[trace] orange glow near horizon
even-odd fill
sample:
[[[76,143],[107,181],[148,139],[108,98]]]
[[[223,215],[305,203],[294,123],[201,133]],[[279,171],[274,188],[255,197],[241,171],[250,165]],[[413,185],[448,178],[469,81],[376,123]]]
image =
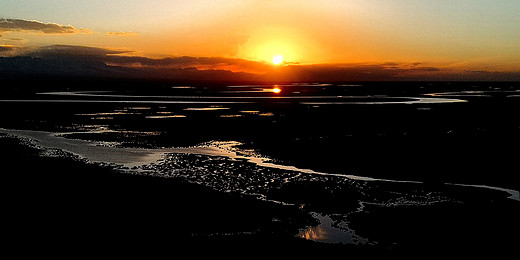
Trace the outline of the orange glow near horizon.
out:
[[[422,64],[423,70],[411,67],[415,73],[427,71],[434,73],[433,67],[463,71],[519,72],[520,49],[516,47],[520,39],[517,26],[519,22],[520,1],[505,1],[498,6],[491,1],[465,1],[456,5],[448,1],[423,0],[410,5],[405,1],[357,0],[331,0],[325,2],[306,0],[262,1],[217,1],[203,0],[181,1],[154,1],[153,5],[143,0],[135,0],[131,6],[124,1],[105,1],[101,10],[98,1],[82,1],[82,9],[73,4],[62,5],[63,9],[56,9],[54,0],[31,5],[30,1],[11,1],[0,4],[3,14],[14,19],[0,18],[0,56],[24,55],[31,50],[47,46],[68,46],[91,47],[113,50],[120,56],[141,56],[153,59],[188,56],[192,57],[238,59],[252,62],[197,64],[188,64],[198,68],[263,73],[271,68],[280,71],[287,68],[272,64],[295,65],[332,64]],[[283,61],[273,62],[273,55],[283,55]],[[135,62],[124,64],[130,66],[145,66]],[[249,66],[256,61],[259,65]]]
[[[280,55],[283,57],[283,62],[301,62],[303,58],[305,62],[310,61],[314,61],[314,56],[310,44],[312,36],[304,34],[300,28],[281,25],[263,25],[255,28],[248,32],[249,37],[245,43],[241,45],[235,57],[244,59],[267,62],[273,64],[273,57]]]

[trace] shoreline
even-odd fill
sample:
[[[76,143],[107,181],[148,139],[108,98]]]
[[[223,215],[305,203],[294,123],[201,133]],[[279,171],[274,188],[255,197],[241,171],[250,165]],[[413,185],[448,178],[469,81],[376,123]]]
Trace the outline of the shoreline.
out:
[[[266,167],[314,175],[341,177],[357,181],[372,182],[370,181],[397,183],[424,184],[420,181],[383,179],[363,176],[329,173],[322,172],[269,162],[269,159],[262,157],[248,156],[234,147],[240,145],[238,142],[221,145],[200,147],[196,146],[190,147],[159,148],[155,149],[101,146],[100,143],[85,140],[68,138],[58,135],[66,135],[71,133],[58,133],[43,131],[6,129],[0,127],[0,133],[9,134],[30,139],[37,142],[42,147],[62,150],[79,156],[92,162],[121,165],[123,168],[130,168],[137,169],[144,166],[156,163],[164,159],[167,154],[196,154],[212,156],[221,156],[233,159],[243,160],[257,165],[261,167]],[[508,198],[516,201],[520,201],[520,192],[516,190],[482,184],[443,183],[447,185],[478,188],[501,191],[509,194]],[[74,133],[90,133],[88,132],[71,132]]]
[[[313,223],[312,217],[297,207],[267,202],[233,193],[224,193],[212,190],[203,186],[184,182],[179,179],[130,174],[119,172],[111,167],[88,163],[71,157],[48,157],[40,155],[40,150],[22,143],[19,139],[0,134],[0,143],[2,150],[0,161],[3,166],[2,183],[9,186],[8,191],[18,196],[11,198],[5,206],[6,218],[10,225],[5,234],[11,236],[12,241],[24,240],[30,235],[34,239],[41,239],[37,246],[43,247],[49,243],[59,243],[63,246],[86,246],[92,238],[100,244],[115,243],[127,243],[145,248],[169,244],[182,250],[182,245],[210,246],[222,239],[253,248],[269,244],[271,240],[282,241],[291,247],[304,247],[321,248],[320,244],[297,238],[298,230]],[[52,239],[45,239],[46,234],[54,234]]]
[[[290,244],[293,248],[347,250],[362,252],[428,252],[441,249],[455,249],[460,252],[481,248],[487,251],[499,250],[512,251],[518,231],[518,184],[514,182],[515,156],[510,152],[518,143],[518,121],[514,116],[519,104],[509,97],[512,87],[500,85],[502,91],[461,97],[470,101],[450,104],[388,104],[384,105],[302,104],[296,97],[280,102],[209,104],[154,103],[138,106],[131,105],[143,101],[142,95],[162,97],[227,94],[232,87],[203,86],[180,90],[166,85],[153,88],[137,85],[130,89],[96,85],[93,90],[114,91],[125,96],[118,99],[136,99],[127,104],[115,98],[77,97],[77,103],[26,103],[13,100],[37,100],[40,92],[88,90],[92,87],[84,84],[71,86],[68,81],[59,83],[44,91],[24,85],[27,89],[12,88],[6,98],[14,101],[0,104],[7,112],[2,128],[51,131],[27,133],[25,140],[38,136],[26,147],[7,142],[20,139],[1,136],[5,184],[11,201],[8,209],[16,226],[28,225],[26,234],[53,232],[49,226],[58,226],[63,234],[69,225],[73,234],[88,233],[90,229],[104,235],[114,226],[118,231],[109,235],[125,240],[127,236],[143,244],[145,237],[167,234],[176,247],[181,243],[257,245]],[[284,93],[306,96],[318,95],[334,97],[373,96],[369,101],[389,101],[394,97],[413,96],[419,99],[428,93],[449,93],[475,87],[463,84],[398,86],[393,83],[365,87],[331,86],[326,89],[313,86],[288,86]],[[295,237],[303,232],[319,241],[327,228],[331,230],[328,241],[352,243],[347,245],[318,243]],[[253,101],[241,91],[234,100]],[[483,91],[495,86],[478,85]],[[41,217],[44,221],[30,223]]]
[[[73,157],[46,157],[41,155],[39,150],[22,143],[19,139],[0,135],[0,143],[2,150],[0,161],[4,166],[3,183],[9,186],[8,192],[17,195],[9,200],[5,208],[7,222],[11,224],[6,233],[14,241],[24,241],[23,245],[30,245],[53,252],[52,244],[83,250],[96,250],[105,246],[117,244],[126,248],[131,245],[144,252],[150,248],[159,248],[168,254],[199,248],[219,248],[240,247],[254,249],[269,249],[291,254],[322,253],[348,253],[352,255],[398,255],[423,252],[435,249],[439,254],[443,252],[466,253],[468,249],[478,246],[481,251],[510,253],[514,251],[516,240],[509,236],[518,232],[516,204],[505,201],[497,204],[479,200],[462,204],[436,204],[426,207],[409,206],[389,207],[366,203],[362,205],[371,214],[355,214],[347,218],[354,224],[356,240],[368,235],[384,240],[389,238],[396,239],[397,244],[383,243],[364,245],[313,242],[299,237],[303,227],[317,227],[310,232],[320,230],[311,210],[289,205],[281,205],[260,200],[234,193],[222,193],[202,186],[184,182],[178,179],[120,173],[112,167],[86,163]],[[321,215],[327,224],[335,227],[338,223],[334,215]],[[470,234],[490,236],[495,240],[482,240],[475,236],[468,240]],[[482,217],[491,222],[481,223]],[[445,235],[446,230],[455,233]],[[89,243],[93,240],[97,241],[95,245]]]
[[[33,171],[44,171],[43,175],[53,170],[40,169],[37,163],[39,161],[62,161],[81,167],[86,164],[90,168],[98,168],[109,175],[103,177],[97,173],[93,179],[81,185],[80,192],[74,191],[72,198],[79,197],[90,204],[92,199],[84,197],[81,191],[88,193],[100,183],[109,181],[115,185],[114,181],[119,178],[126,179],[123,183],[134,183],[135,189],[142,190],[142,184],[147,185],[146,177],[157,182],[170,183],[170,188],[177,189],[176,193],[182,198],[190,198],[180,204],[195,204],[186,206],[191,210],[199,203],[206,204],[207,194],[213,197],[209,200],[219,205],[223,202],[233,204],[233,210],[227,209],[226,218],[236,219],[233,214],[244,214],[244,203],[248,204],[245,214],[249,216],[242,220],[254,225],[258,225],[268,230],[274,227],[285,231],[278,230],[268,236],[268,240],[275,239],[283,239],[295,244],[305,243],[298,240],[305,238],[319,242],[317,246],[333,245],[343,249],[353,247],[378,251],[389,246],[391,251],[401,250],[388,244],[392,237],[380,237],[379,232],[373,233],[366,233],[370,224],[360,217],[365,215],[370,218],[376,217],[371,211],[380,212],[408,211],[412,208],[417,208],[403,216],[404,212],[397,215],[405,218],[409,215],[428,213],[441,216],[454,210],[465,215],[469,213],[461,210],[466,207],[472,213],[474,207],[481,207],[493,209],[488,214],[494,218],[495,210],[501,212],[509,207],[515,208],[519,206],[515,200],[507,199],[497,192],[503,192],[500,188],[453,184],[447,184],[439,190],[433,189],[428,192],[429,188],[422,183],[414,182],[397,182],[349,179],[345,176],[314,174],[324,179],[322,184],[312,184],[312,174],[299,174],[281,169],[265,167],[250,161],[248,166],[247,160],[240,160],[243,156],[232,149],[234,147],[233,143],[227,143],[223,149],[228,152],[233,152],[239,160],[218,156],[214,160],[210,154],[200,158],[201,155],[185,153],[184,154],[166,153],[161,162],[150,164],[146,167],[139,168],[143,172],[132,170],[136,174],[110,163],[97,163],[87,160],[76,160],[82,158],[75,156],[67,156],[68,152],[60,153],[56,156],[50,157],[34,152],[56,149],[42,146],[31,142],[18,144],[26,149],[33,150],[33,158],[27,158],[28,161],[36,161],[36,165],[28,166]],[[210,172],[218,170],[212,174],[219,174],[219,170],[210,165],[217,165],[222,164],[235,163],[249,167],[255,166],[249,169],[253,175],[247,178],[257,182],[255,175],[262,176],[268,179],[272,176],[282,175],[281,180],[296,178],[278,188],[274,186],[268,189],[243,193],[240,189],[249,189],[247,183],[241,184],[239,190],[222,190],[230,184],[234,185],[232,179],[229,183],[224,179],[222,183],[200,182],[206,179],[204,171],[199,172],[193,170],[205,165]],[[194,223],[183,228],[187,230],[181,240],[188,239],[213,241],[226,238],[234,240],[244,237],[249,237],[258,242],[259,237],[264,237],[263,231],[259,229],[236,231],[235,226],[245,225],[240,220],[236,223],[225,223],[232,229],[220,231],[209,231],[204,228],[213,229],[205,225],[194,227],[202,223]],[[70,175],[62,175],[48,178],[56,180],[49,183],[46,177],[38,176],[40,181],[44,178],[41,184],[49,186],[42,190],[37,187],[36,192],[45,194],[44,190],[53,189],[52,196],[59,196],[54,193],[64,189],[70,192],[69,188],[55,186],[73,179],[85,179],[88,170],[81,169],[78,177],[76,171]],[[121,193],[121,189],[116,186],[112,187],[106,186],[101,194],[96,195],[95,200],[106,208],[105,202],[100,202],[108,195],[109,200],[117,193]],[[273,215],[262,221],[255,220],[250,223],[250,214],[260,214],[250,207],[260,206],[265,210],[264,215],[276,214],[280,209],[283,213],[282,218]],[[173,175],[164,175],[165,171],[170,172],[171,163],[184,163],[193,165],[189,167],[178,165],[180,172]],[[0,142],[4,134],[4,139],[21,140],[31,138],[27,136],[9,137],[5,129],[0,129]],[[345,188],[329,195],[322,193],[333,187],[328,185],[339,186]],[[153,203],[154,207],[163,206],[171,202],[162,198]],[[66,140],[71,140],[61,137],[56,137],[50,132],[29,131],[29,133],[37,133]],[[135,198],[134,190],[127,190],[123,189],[123,193],[127,193],[130,198]],[[21,170],[25,177],[33,175],[30,170]],[[220,226],[221,217],[211,221],[216,226]],[[124,214],[125,209],[112,213],[116,215]],[[181,217],[180,222],[193,223]],[[416,193],[416,189],[428,189],[423,192]],[[404,237],[405,244],[413,242]],[[368,187],[358,190],[360,185]],[[189,216],[196,219],[202,216]],[[61,163],[52,163],[61,167]],[[160,193],[169,193],[166,189]],[[182,210],[181,214],[185,214],[187,210]],[[309,191],[316,197],[308,195]],[[381,217],[389,213],[381,213]],[[213,151],[215,156],[219,151]],[[198,232],[189,229],[202,230]],[[114,178],[114,174],[121,177]],[[498,200],[490,204],[489,201]],[[277,190],[283,187],[282,192]],[[343,209],[336,207],[342,205]],[[15,167],[15,172],[20,170]],[[334,183],[327,184],[330,180]],[[212,209],[216,212],[221,210]],[[334,209],[339,210],[336,214]],[[145,173],[149,171],[154,174]],[[247,171],[242,173],[248,175]],[[9,146],[5,148],[9,151]],[[68,170],[66,166],[63,170]],[[341,214],[342,210],[347,210]],[[464,204],[455,206],[460,203]],[[436,221],[432,219],[428,221]]]

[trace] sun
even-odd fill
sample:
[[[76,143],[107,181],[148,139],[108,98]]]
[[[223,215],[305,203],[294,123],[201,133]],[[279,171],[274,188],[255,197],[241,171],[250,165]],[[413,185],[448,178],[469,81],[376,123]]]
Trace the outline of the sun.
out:
[[[277,55],[275,56],[274,56],[272,60],[273,64],[278,65],[282,63],[283,61],[283,56],[281,55]]]

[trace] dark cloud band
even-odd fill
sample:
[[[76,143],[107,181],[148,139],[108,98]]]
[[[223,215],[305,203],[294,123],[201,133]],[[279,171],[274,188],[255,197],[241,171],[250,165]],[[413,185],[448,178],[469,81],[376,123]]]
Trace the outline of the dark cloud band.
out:
[[[161,58],[157,59],[141,56],[131,56],[135,54],[133,51],[84,46],[62,45],[47,46],[29,50],[20,50],[15,56],[16,48],[10,45],[0,45],[0,53],[12,58],[3,58],[4,68],[11,63],[13,68],[31,68],[39,66],[46,69],[46,74],[75,75],[104,76],[108,77],[166,79],[183,80],[215,80],[238,81],[273,82],[335,82],[358,81],[372,81],[443,80],[492,80],[515,81],[520,80],[520,72],[467,71],[432,67],[422,63],[405,63],[391,62],[370,64],[366,63],[350,64],[320,64],[298,65],[291,64],[281,67],[274,67],[270,64],[256,61],[218,57],[192,57],[188,56]],[[31,65],[18,66],[29,61]],[[0,58],[0,68],[3,62]]]
[[[79,29],[74,27],[70,25],[62,25],[54,23],[45,23],[37,21],[31,20],[14,19],[10,19],[0,18],[0,32],[19,31],[26,31],[37,32],[47,34],[65,34],[88,33],[93,32],[89,29]]]

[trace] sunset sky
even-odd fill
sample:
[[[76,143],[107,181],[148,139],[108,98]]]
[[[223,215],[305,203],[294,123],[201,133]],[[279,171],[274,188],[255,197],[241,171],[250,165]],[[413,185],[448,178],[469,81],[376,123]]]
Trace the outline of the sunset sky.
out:
[[[347,0],[244,0],[238,1],[204,0],[177,1],[167,0],[86,0],[80,1],[58,0],[0,0],[0,56],[19,55],[44,46],[64,45],[94,47],[113,51],[120,55],[145,57],[155,59],[184,56],[197,57],[218,57],[270,63],[275,55],[283,55],[284,65],[335,64],[394,64],[404,68],[434,68],[442,70],[505,72],[520,72],[520,1],[516,0]]]

